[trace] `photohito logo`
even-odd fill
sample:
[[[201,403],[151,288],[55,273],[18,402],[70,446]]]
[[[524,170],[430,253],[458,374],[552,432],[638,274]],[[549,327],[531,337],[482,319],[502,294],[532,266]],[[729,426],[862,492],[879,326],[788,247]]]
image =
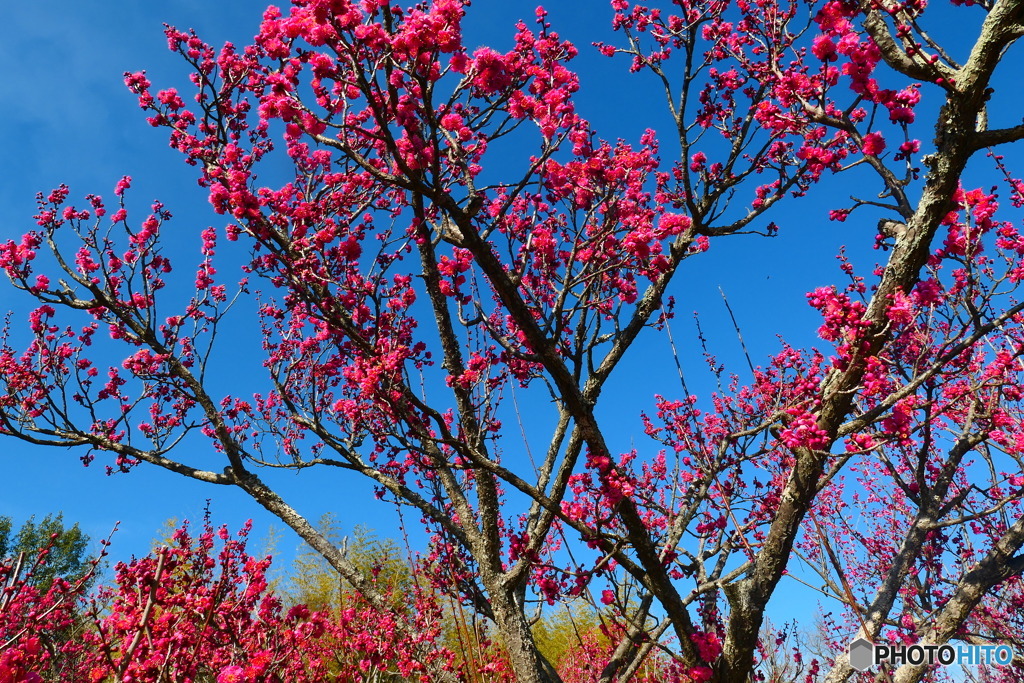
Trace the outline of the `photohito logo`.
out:
[[[919,665],[939,665],[946,666],[959,665],[972,666],[996,664],[1001,665],[1009,665],[1013,658],[1013,651],[1008,645],[928,644],[876,644],[863,638],[859,638],[850,643],[849,654],[850,664],[855,669],[862,672],[872,667],[884,662],[897,666],[904,664]]]

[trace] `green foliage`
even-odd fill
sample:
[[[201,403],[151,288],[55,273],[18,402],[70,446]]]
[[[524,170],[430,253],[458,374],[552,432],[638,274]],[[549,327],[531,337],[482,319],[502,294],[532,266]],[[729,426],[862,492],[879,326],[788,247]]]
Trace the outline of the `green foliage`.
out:
[[[557,668],[566,654],[572,649],[582,645],[584,636],[598,630],[601,622],[599,613],[585,601],[580,600],[560,606],[556,609],[545,613],[534,625],[532,629],[534,638],[541,653]]]
[[[276,594],[280,594],[282,585],[286,580],[288,567],[279,561],[279,550],[280,544],[285,535],[281,527],[270,524],[266,532],[258,542],[250,542],[249,546],[252,557],[259,559],[270,557],[272,562],[266,573],[266,580],[271,590]]]
[[[329,541],[344,549],[348,558],[366,578],[374,580],[383,593],[391,595],[397,607],[404,600],[411,588],[411,571],[402,551],[394,540],[380,537],[373,531],[361,525],[356,526],[349,535],[344,534],[340,523],[332,513],[326,513],[319,519],[317,528]],[[291,604],[304,604],[315,610],[326,609],[335,610],[342,609],[353,593],[353,588],[315,551],[307,547],[294,560],[281,585],[282,592]]]
[[[47,590],[57,576],[72,580],[82,576],[90,569],[86,554],[89,538],[76,523],[70,527],[65,527],[62,513],[46,515],[41,522],[35,522],[35,516],[31,516],[12,537],[13,526],[11,517],[0,517],[0,558],[13,558],[24,552],[27,564],[33,562],[39,550],[48,546],[52,542],[45,565],[36,570],[30,579],[30,583],[43,591]]]
[[[10,540],[10,533],[12,529],[12,521],[10,517],[0,517],[0,558],[6,558],[12,555],[8,552],[8,548]]]

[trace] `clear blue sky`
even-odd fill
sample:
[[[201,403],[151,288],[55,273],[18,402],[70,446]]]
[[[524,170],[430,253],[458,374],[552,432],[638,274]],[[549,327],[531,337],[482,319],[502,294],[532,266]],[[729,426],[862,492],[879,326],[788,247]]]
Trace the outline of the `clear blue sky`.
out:
[[[170,226],[192,237],[208,224],[221,225],[195,182],[195,171],[167,146],[166,132],[151,128],[122,81],[122,72],[146,69],[155,86],[187,88],[187,64],[167,50],[161,23],[195,28],[207,42],[245,44],[255,32],[265,3],[251,0],[213,3],[202,0],[172,0],[156,3],[121,0],[87,3],[62,0],[45,3],[15,3],[5,10],[5,40],[0,43],[0,57],[7,66],[0,87],[0,153],[5,171],[0,190],[0,239],[15,238],[33,227],[34,194],[67,182],[73,199],[92,192],[111,198],[114,183],[124,174],[134,176],[131,200],[143,206],[159,197],[176,216]],[[795,203],[772,218],[784,228],[778,238],[739,237],[715,243],[709,253],[686,264],[675,289],[678,316],[673,328],[677,345],[694,349],[696,342],[691,311],[700,311],[707,336],[736,372],[743,371],[735,335],[724,313],[718,287],[725,289],[756,364],[779,346],[775,335],[782,334],[794,345],[813,344],[816,316],[805,303],[804,292],[839,279],[834,255],[847,240],[860,246],[857,256],[869,258],[873,220],[827,223],[828,200]],[[117,519],[122,523],[111,554],[116,558],[145,553],[163,521],[170,517],[198,517],[207,498],[213,498],[214,522],[236,526],[253,516],[257,540],[271,521],[256,504],[234,490],[204,485],[144,465],[128,475],[104,476],[102,463],[85,470],[72,452],[28,446],[6,438],[0,442],[5,478],[0,513],[18,520],[62,509],[67,521],[78,521],[94,539],[105,536]],[[599,57],[589,42],[612,39],[607,4],[590,0],[552,1],[551,21],[562,34],[576,40],[582,55],[576,65],[583,81],[578,106],[603,138],[636,141],[645,127],[669,130],[661,96],[649,90],[650,80],[626,75],[627,62]],[[653,353],[668,358],[663,338],[652,338],[649,349],[637,349],[605,396],[616,396],[613,438],[621,448],[645,447],[638,412],[651,406],[653,393],[679,394],[671,365],[653,373],[646,363]],[[347,528],[360,522],[398,539],[392,508],[374,502],[366,487],[350,482],[325,489],[315,476],[276,478],[290,502],[314,521],[323,511],[334,511]],[[467,44],[508,48],[516,18],[532,19],[535,2],[477,0],[469,12]],[[24,304],[0,286],[0,310],[15,309],[15,324],[24,320]],[[696,362],[688,374],[690,389],[706,395],[712,388]],[[675,150],[668,137],[661,148],[667,157]],[[288,535],[283,546],[292,547],[297,540]]]

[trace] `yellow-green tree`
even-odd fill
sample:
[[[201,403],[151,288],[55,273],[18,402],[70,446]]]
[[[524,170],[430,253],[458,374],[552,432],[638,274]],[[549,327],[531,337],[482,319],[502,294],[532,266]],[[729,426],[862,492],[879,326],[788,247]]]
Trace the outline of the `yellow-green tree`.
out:
[[[533,627],[533,634],[539,650],[556,669],[569,651],[583,644],[585,636],[599,629],[601,621],[599,614],[592,606],[581,600],[562,605],[542,615]]]
[[[318,530],[345,553],[350,562],[357,567],[364,577],[374,582],[381,592],[391,596],[395,608],[400,606],[411,587],[412,573],[402,551],[394,540],[380,537],[371,529],[358,524],[346,535],[341,524],[332,513],[322,515],[317,525]],[[281,596],[289,604],[304,604],[312,610],[339,610],[354,599],[354,589],[321,555],[307,546],[296,557],[280,579]]]

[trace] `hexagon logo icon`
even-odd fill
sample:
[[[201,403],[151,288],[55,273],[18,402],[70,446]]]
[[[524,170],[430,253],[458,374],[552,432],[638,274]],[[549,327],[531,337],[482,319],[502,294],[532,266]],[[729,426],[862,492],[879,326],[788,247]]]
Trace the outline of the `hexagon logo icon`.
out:
[[[868,669],[873,663],[874,644],[863,638],[857,638],[850,644],[849,651],[849,657],[850,665],[856,670],[862,672]]]

